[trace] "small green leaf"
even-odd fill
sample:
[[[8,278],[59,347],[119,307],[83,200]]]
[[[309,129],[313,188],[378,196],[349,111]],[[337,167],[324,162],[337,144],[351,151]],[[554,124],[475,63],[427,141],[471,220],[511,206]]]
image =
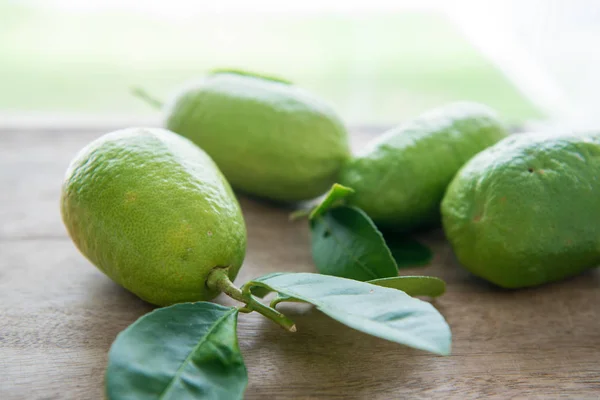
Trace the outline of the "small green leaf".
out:
[[[303,208],[301,208],[290,213],[289,220],[294,221],[308,216],[309,220],[317,218],[331,208],[345,204],[344,203],[344,199],[355,192],[354,190],[348,187],[335,183],[331,188],[324,196],[322,201],[315,206]]]
[[[332,187],[326,194],[322,201],[313,209],[309,216],[309,219],[312,220],[320,216],[330,209],[336,206],[341,204],[345,198],[354,193],[354,189],[335,183]]]
[[[415,239],[408,236],[385,232],[383,235],[387,245],[391,252],[399,269],[426,265],[430,263],[433,257],[433,253],[430,248]]]
[[[311,242],[313,259],[318,271],[323,274],[336,276],[363,281],[396,276],[398,275],[396,264],[381,234],[368,216],[360,209],[346,206],[342,206],[329,210],[317,218],[311,221]]]
[[[428,276],[399,276],[397,277],[386,278],[367,281],[370,283],[376,285],[400,290],[411,296],[424,296],[437,297],[441,295],[445,292],[446,286],[445,282],[439,278]]]
[[[312,208],[308,207],[309,208],[301,208],[290,213],[288,217],[289,221],[295,221],[309,216],[312,211]]]
[[[207,302],[184,303],[156,310],[143,316],[118,335],[110,350],[105,380],[107,398],[111,400],[127,399],[242,399],[247,383],[247,372],[239,349],[236,332],[238,309],[231,307],[226,307]]]
[[[266,287],[283,295],[315,305],[318,309],[332,318],[350,327],[375,336],[419,349],[443,355],[449,354],[451,346],[451,334],[450,329],[443,317],[431,304],[412,297],[401,291],[364,282],[324,275],[307,273],[279,273],[261,277],[245,284],[243,290],[248,291],[253,286]]]

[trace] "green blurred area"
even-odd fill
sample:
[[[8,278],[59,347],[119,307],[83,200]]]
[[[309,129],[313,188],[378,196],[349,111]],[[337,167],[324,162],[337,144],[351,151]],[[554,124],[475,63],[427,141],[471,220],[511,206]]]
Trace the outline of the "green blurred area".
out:
[[[0,111],[26,111],[125,114],[147,114],[155,112],[130,94],[130,86],[142,86],[157,97],[165,98],[184,81],[201,77],[204,72],[219,67],[235,67],[284,77],[328,99],[350,123],[395,123],[428,108],[455,100],[471,100],[486,103],[498,110],[511,122],[541,117],[540,112],[492,65],[473,48],[446,19],[439,15],[418,12],[360,15],[272,15],[213,14],[184,19],[160,19],[147,15],[114,11],[77,13],[0,2]]]

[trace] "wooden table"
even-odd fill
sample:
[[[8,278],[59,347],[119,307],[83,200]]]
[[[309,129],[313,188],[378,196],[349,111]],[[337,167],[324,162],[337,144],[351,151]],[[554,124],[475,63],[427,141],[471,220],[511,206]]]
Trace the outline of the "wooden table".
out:
[[[240,316],[240,343],[249,371],[248,399],[363,399],[515,397],[530,398],[600,398],[600,274],[597,270],[563,282],[534,289],[515,291],[499,290],[470,276],[458,266],[440,231],[421,236],[436,251],[433,265],[407,272],[440,276],[448,282],[448,293],[434,303],[450,323],[454,335],[453,354],[448,357],[434,356],[353,331],[307,307],[287,308],[299,328],[296,334],[287,333],[259,315]],[[113,283],[78,253],[61,224],[58,202],[62,176],[71,158],[82,146],[112,127],[88,128],[52,123],[49,128],[40,123],[0,127],[0,399],[100,399],[103,394],[103,376],[108,350],[117,333],[152,308]],[[249,230],[248,254],[238,283],[265,273],[277,271],[315,271],[310,257],[307,222],[290,223],[287,210],[245,198],[240,198]],[[369,138],[369,134],[356,133],[355,146]],[[229,303],[222,296],[216,301]]]

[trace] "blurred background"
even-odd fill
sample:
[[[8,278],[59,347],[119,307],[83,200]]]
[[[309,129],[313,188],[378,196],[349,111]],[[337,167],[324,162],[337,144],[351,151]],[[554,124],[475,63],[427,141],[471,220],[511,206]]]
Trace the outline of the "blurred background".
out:
[[[568,125],[595,125],[600,118],[594,110],[600,93],[600,53],[595,50],[600,38],[600,3],[591,0],[561,1],[394,1],[384,0],[352,1],[304,0],[300,2],[227,0],[208,2],[177,0],[13,0],[0,0],[0,118],[52,116],[154,116],[157,112],[130,94],[131,86],[141,86],[160,100],[168,97],[173,90],[187,80],[200,77],[206,71],[221,67],[238,68],[284,77],[324,97],[334,105],[350,125],[393,125],[426,109],[454,100],[474,100],[493,106],[513,125],[531,121],[549,120]]]

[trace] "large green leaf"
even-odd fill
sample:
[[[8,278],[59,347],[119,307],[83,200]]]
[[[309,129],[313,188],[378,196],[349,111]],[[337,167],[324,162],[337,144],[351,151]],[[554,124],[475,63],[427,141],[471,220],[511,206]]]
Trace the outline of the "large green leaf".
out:
[[[388,232],[384,232],[383,235],[386,243],[399,269],[426,265],[430,263],[433,257],[433,253],[431,249],[414,238],[404,235]]]
[[[437,297],[441,295],[445,292],[446,286],[445,282],[439,278],[428,276],[399,276],[397,277],[385,278],[368,281],[368,283],[376,285],[400,290],[411,296],[424,296]]]
[[[254,286],[266,287],[283,295],[315,305],[321,311],[336,320],[350,327],[369,334],[419,349],[443,355],[449,354],[451,346],[451,334],[450,329],[443,317],[431,304],[412,297],[401,291],[354,280],[324,275],[307,273],[276,273],[261,277],[244,285],[243,290],[247,292]]]
[[[247,372],[238,345],[236,332],[238,309],[231,307],[226,307],[207,302],[184,303],[156,310],[143,316],[118,335],[110,350],[105,380],[107,398],[111,400],[129,399],[241,399],[247,384]]]
[[[318,271],[323,274],[364,281],[375,279],[397,276],[398,272],[396,264],[381,234],[368,216],[361,210],[355,207],[341,206],[329,210],[311,221],[311,242],[313,259]]]

